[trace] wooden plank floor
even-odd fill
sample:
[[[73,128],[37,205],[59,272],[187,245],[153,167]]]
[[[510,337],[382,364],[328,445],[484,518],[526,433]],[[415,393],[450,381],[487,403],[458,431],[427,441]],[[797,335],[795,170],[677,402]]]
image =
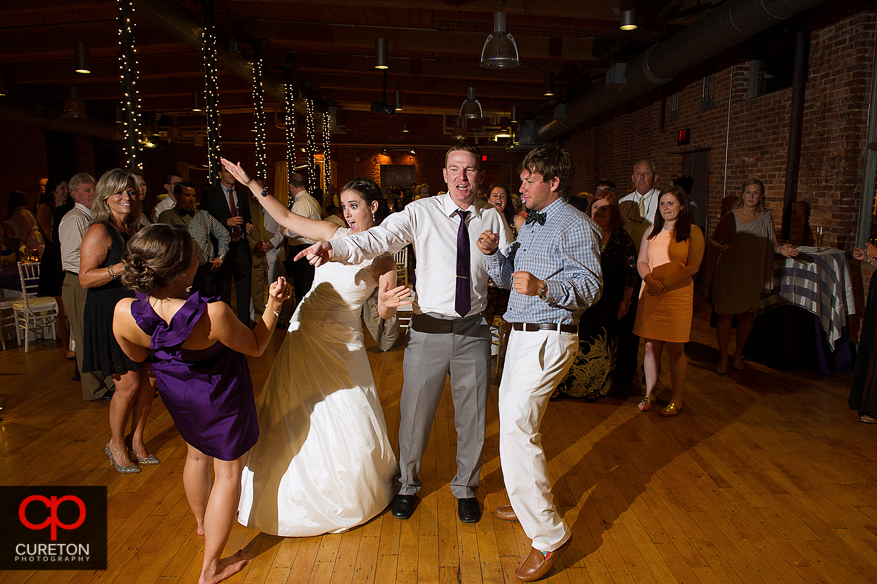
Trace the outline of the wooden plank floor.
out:
[[[542,429],[557,501],[573,533],[573,544],[546,582],[553,583],[862,583],[877,582],[877,427],[860,423],[846,403],[851,374],[841,372],[825,378],[802,372],[778,372],[750,362],[745,370],[720,377],[711,370],[717,351],[705,304],[699,303],[691,341],[684,413],[672,420],[638,412],[635,406],[643,389],[628,388],[627,395],[593,404],[575,401],[552,402]],[[196,583],[204,547],[186,502],[181,479],[185,448],[160,400],[155,401],[147,433],[147,445],[163,462],[134,476],[115,473],[102,450],[108,438],[106,402],[83,403],[78,383],[70,381],[73,367],[56,345],[42,341],[29,355],[14,346],[0,353],[0,485],[107,485],[109,494],[109,566],[107,572],[6,572],[6,583]],[[227,550],[246,547],[255,557],[231,583],[442,583],[515,583],[514,571],[530,544],[518,525],[496,520],[491,510],[506,502],[498,456],[496,385],[491,392],[480,498],[487,512],[477,525],[460,524],[448,483],[454,472],[455,436],[452,401],[445,392],[424,460],[422,501],[410,521],[400,522],[385,512],[367,524],[343,534],[301,539],[270,537],[235,524]],[[395,445],[402,372],[402,351],[369,354]],[[256,387],[261,389],[284,333],[277,332],[265,356],[250,361]]]

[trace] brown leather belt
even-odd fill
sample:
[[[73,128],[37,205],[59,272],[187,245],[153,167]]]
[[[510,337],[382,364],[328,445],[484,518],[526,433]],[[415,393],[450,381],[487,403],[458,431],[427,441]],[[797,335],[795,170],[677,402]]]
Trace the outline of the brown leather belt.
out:
[[[512,323],[514,330],[520,331],[533,332],[543,330],[548,330],[566,333],[577,333],[579,328],[575,325],[569,325],[553,323],[541,323],[537,324],[529,323]]]

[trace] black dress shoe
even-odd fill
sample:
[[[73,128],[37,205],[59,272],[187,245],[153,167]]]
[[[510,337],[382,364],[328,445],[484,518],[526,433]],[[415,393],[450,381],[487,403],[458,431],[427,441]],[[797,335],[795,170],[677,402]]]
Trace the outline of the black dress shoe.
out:
[[[416,495],[409,495],[397,494],[393,500],[391,508],[393,516],[400,519],[405,520],[409,519],[413,513],[416,503]]]
[[[100,401],[110,401],[114,395],[114,391],[107,391],[107,392],[97,399]]]
[[[476,523],[480,518],[481,510],[477,498],[474,497],[470,498],[464,498],[458,499],[458,517],[462,522],[471,523]]]

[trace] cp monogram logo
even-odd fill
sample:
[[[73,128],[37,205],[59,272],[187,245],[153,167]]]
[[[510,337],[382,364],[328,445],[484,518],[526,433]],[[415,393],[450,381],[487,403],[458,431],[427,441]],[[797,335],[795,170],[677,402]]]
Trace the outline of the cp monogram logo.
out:
[[[79,497],[68,495],[60,498],[53,496],[50,499],[44,496],[35,495],[27,497],[23,500],[19,508],[19,517],[22,524],[26,527],[32,530],[39,530],[51,526],[51,541],[57,541],[57,527],[67,530],[76,529],[82,525],[86,517],[86,510],[84,502]],[[39,524],[33,524],[26,518],[25,511],[28,505],[34,501],[42,502],[50,512],[49,517],[43,522]],[[71,501],[77,504],[80,513],[77,521],[72,524],[64,524],[58,519],[57,512],[59,505],[66,501]]]

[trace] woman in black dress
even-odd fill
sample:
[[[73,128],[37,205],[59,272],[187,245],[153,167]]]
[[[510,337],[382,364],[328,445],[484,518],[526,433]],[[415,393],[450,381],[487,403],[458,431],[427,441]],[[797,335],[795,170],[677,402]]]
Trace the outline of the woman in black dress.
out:
[[[850,409],[858,410],[861,422],[873,424],[877,422],[877,375],[877,343],[875,343],[875,333],[877,329],[877,283],[872,276],[866,308],[860,331],[860,340],[850,396],[848,402]],[[866,250],[859,248],[854,248],[853,258],[868,262],[873,266],[877,266],[877,247],[869,243]]]
[[[119,345],[112,332],[113,316],[116,303],[123,298],[135,295],[123,286],[119,278],[123,271],[122,257],[126,252],[126,241],[135,233],[142,210],[134,178],[122,169],[113,169],[104,174],[98,182],[92,206],[92,221],[82,240],[79,276],[80,284],[88,290],[83,319],[83,372],[98,371],[107,376],[112,375],[115,382],[115,390],[109,408],[111,438],[104,450],[119,473],[135,473],[141,471],[129,456],[129,447],[140,464],[158,464],[158,459],[148,453],[144,445],[143,434],[154,393],[148,378],[148,367],[128,358]],[[128,416],[132,416],[131,442],[127,446],[124,431]]]

